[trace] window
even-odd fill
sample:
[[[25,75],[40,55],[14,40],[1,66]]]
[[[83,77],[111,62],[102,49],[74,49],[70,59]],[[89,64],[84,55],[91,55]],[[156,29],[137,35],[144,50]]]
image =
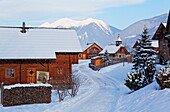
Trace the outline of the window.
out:
[[[14,69],[6,69],[6,77],[14,77],[14,71],[15,73]]]
[[[62,68],[58,68],[58,74],[62,74]]]
[[[79,57],[82,57],[81,53],[80,55],[79,53]]]

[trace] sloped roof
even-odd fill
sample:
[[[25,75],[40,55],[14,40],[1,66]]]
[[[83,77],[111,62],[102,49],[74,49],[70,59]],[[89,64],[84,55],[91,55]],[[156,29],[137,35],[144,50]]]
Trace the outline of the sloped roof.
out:
[[[89,48],[90,47],[94,45],[94,44],[100,48],[103,49],[96,43],[89,43],[83,48],[83,52]]]
[[[82,52],[81,46],[79,42],[78,37],[75,31],[76,30],[66,29],[28,29],[26,33],[21,33],[19,28],[0,28],[0,59],[37,59],[52,58],[56,58],[55,53],[56,52],[76,52],[74,53]]]
[[[167,23],[166,22],[162,22],[162,23],[166,29]]]
[[[94,44],[95,43],[89,43],[85,45],[82,49],[84,51]]]
[[[156,30],[152,38],[152,40],[159,40],[160,36],[160,30],[161,32],[162,33],[161,29],[162,30],[166,30],[167,23],[165,22],[161,22],[159,26]]]
[[[106,49],[109,54],[114,54],[118,51],[121,46],[122,48],[122,45],[117,46],[114,44],[108,44],[110,45],[106,45],[104,48],[99,54],[104,54],[106,51]]]

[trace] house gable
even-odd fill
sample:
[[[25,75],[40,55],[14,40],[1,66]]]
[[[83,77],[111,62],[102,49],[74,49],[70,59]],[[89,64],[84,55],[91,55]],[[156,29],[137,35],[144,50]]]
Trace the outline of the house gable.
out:
[[[161,23],[155,33],[152,39],[153,40],[158,40],[165,35],[166,29],[166,23]]]
[[[129,54],[129,53],[125,47],[123,46],[121,46],[116,52],[116,54],[126,54],[124,55],[128,54]]]
[[[98,45],[99,44],[94,43],[91,45],[82,52],[84,53],[80,53],[78,58],[81,59],[89,59],[94,56],[98,56],[100,51],[104,50]]]

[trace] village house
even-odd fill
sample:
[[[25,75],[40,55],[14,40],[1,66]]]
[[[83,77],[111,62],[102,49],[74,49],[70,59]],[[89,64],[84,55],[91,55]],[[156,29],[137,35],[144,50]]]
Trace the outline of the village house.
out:
[[[128,50],[126,49],[124,45],[122,45],[122,41],[119,36],[118,37],[115,44],[111,43],[113,44],[106,45],[103,49],[103,50],[98,54],[103,55],[107,52],[108,53],[110,58],[125,58],[127,54],[129,54]]]
[[[91,59],[91,57],[99,56],[99,51],[100,53],[103,49],[97,44],[95,43],[91,44],[93,43],[87,43],[87,44],[84,49],[82,54],[81,52],[78,57],[78,59]]]
[[[158,40],[159,42],[159,55],[164,57],[165,58],[170,60],[170,11],[169,14],[168,18],[167,23],[160,23],[160,24],[152,39],[154,40]]]
[[[75,30],[71,29],[44,28],[27,27],[26,28],[24,23],[22,27],[1,27],[0,30],[0,82],[4,82],[4,84],[27,83],[38,83],[45,82],[54,83],[55,81],[59,81],[63,80],[65,76],[71,76],[72,74],[72,64],[78,64],[78,54],[83,51],[82,50]]]
[[[91,58],[91,62],[89,63],[89,67],[93,69],[94,70],[99,70],[104,67],[118,63],[122,62],[124,63],[126,61],[131,62],[131,56],[128,56],[129,53],[125,47],[125,46],[122,45],[122,41],[118,35],[118,39],[117,39],[115,44],[110,44],[104,47],[104,48],[100,53],[99,52],[100,56],[93,57]]]

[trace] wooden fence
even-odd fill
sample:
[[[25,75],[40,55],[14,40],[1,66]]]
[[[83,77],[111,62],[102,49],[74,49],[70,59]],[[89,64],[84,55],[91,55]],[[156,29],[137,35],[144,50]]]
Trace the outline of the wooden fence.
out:
[[[89,63],[89,67],[96,71],[98,71],[102,68],[107,66],[112,65],[123,62],[123,63],[126,62],[127,62],[127,58],[113,58],[110,60],[106,61],[99,65],[97,65],[97,66],[92,63]]]

